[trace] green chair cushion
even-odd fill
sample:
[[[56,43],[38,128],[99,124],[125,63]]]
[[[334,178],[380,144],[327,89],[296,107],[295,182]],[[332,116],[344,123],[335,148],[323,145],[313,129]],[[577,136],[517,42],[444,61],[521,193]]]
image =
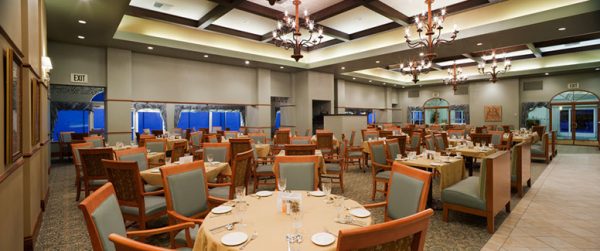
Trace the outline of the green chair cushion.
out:
[[[534,154],[541,155],[545,154],[544,147],[542,145],[534,144],[532,145],[531,146],[531,153]]]
[[[213,158],[213,161],[222,162],[227,162],[227,148],[223,147],[208,147],[204,148],[204,160],[206,161],[208,155],[212,154]]]
[[[146,170],[148,167],[148,162],[145,154],[140,152],[141,153],[135,153],[121,156],[120,159],[120,160],[125,161],[133,161],[137,162],[138,167],[140,171]]]
[[[305,139],[293,139],[295,140],[291,140],[291,144],[310,144],[310,141]]]
[[[210,189],[209,190],[209,195],[213,197],[225,199],[229,199],[230,186],[224,186],[222,187],[217,187]]]
[[[273,167],[270,165],[261,165],[257,167],[256,172],[259,173],[273,173],[274,175],[273,171]]]
[[[389,171],[380,171],[382,172],[378,172],[375,177],[378,178],[387,179],[391,178],[390,177],[391,172]]]
[[[465,206],[466,207],[482,210],[485,210],[485,201],[480,198],[480,184],[479,177],[473,176],[465,179],[443,190],[441,196],[443,202],[448,203]]]
[[[371,153],[373,156],[373,160],[377,163],[383,165],[387,165],[387,161],[385,152],[384,145],[373,145],[371,148]]]
[[[492,134],[491,143],[494,145],[501,145],[502,143],[503,134]]]
[[[113,193],[103,202],[98,207],[91,215],[94,222],[97,230],[104,250],[111,251],[115,250],[114,244],[108,238],[109,234],[115,233],[123,236],[127,235],[126,229],[124,224],[124,220],[121,213],[119,213],[119,207],[118,202],[116,197]]]
[[[145,207],[145,214],[147,215],[151,215],[166,210],[166,202],[165,197],[161,196],[146,196],[144,197]],[[125,214],[133,215],[137,215],[140,213],[139,212],[138,208],[134,207],[126,206],[121,206],[121,211]]]
[[[349,157],[362,157],[363,153],[362,152],[354,151],[349,151],[348,154]]]
[[[400,148],[398,143],[388,143],[387,146],[388,146],[390,158],[395,159],[398,154],[400,154]]]
[[[418,136],[412,136],[411,139],[411,148],[416,149],[418,146],[419,148],[419,140],[420,140]]]
[[[341,168],[340,164],[336,163],[327,163],[326,165],[326,169],[329,173],[329,171],[338,172],[342,169]]]
[[[164,142],[146,142],[146,148],[152,152],[164,152],[165,147]]]
[[[181,230],[175,235],[174,239],[176,244],[185,245],[187,245],[187,240],[185,234],[185,230]],[[196,225],[192,228],[190,230],[190,235],[192,242],[194,242],[198,232],[200,226]]]
[[[424,183],[420,180],[411,177],[397,172],[393,172],[391,178],[391,183],[389,188],[390,194],[388,198],[387,211],[389,217],[393,219],[399,219],[416,213],[418,209],[419,204]]]
[[[89,183],[91,186],[101,186],[107,183],[109,181],[106,179],[102,179],[100,180],[90,180]]]
[[[206,195],[206,187],[204,173],[203,169],[198,169],[190,171],[167,176],[167,184],[168,184],[172,199],[173,209],[180,214],[188,217],[207,210],[208,208],[208,199]]]
[[[279,177],[285,177],[287,180],[287,184],[286,188],[289,190],[300,190],[313,191],[315,186],[314,182],[315,172],[315,167],[313,162],[291,162],[289,163],[279,163]]]

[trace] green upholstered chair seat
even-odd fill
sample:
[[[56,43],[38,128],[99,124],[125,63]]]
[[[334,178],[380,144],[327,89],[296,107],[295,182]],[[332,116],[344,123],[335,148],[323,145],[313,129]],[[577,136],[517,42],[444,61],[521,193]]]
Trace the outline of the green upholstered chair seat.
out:
[[[386,153],[385,152],[384,145],[373,145],[371,148],[372,156],[373,154],[373,159],[377,164],[386,165],[387,165]]]
[[[314,162],[290,162],[288,163],[279,163],[279,177],[285,177],[287,180],[287,189],[292,190],[303,190],[310,191],[314,190],[315,185],[314,183],[315,171]]]
[[[362,152],[354,151],[349,151],[348,154],[349,157],[360,157],[364,154]]]
[[[106,179],[102,179],[100,180],[90,180],[89,183],[91,186],[101,186],[107,183],[109,181]]]
[[[534,144],[535,145],[531,145],[531,153],[534,154],[542,154],[542,156],[545,152],[544,151],[544,147],[543,149],[542,145],[538,145]]]
[[[174,238],[176,244],[185,245],[187,245],[187,240],[185,234],[185,230],[181,230],[176,234]],[[190,235],[192,242],[194,242],[198,232],[199,228],[198,224],[193,227],[195,228],[190,229]]]
[[[393,219],[399,219],[416,213],[418,209],[424,182],[418,179],[396,172],[393,172],[391,179],[391,184],[389,190],[391,195],[388,197],[387,210],[388,216]]]
[[[410,143],[411,148],[416,149],[418,146],[419,140],[420,140],[418,136],[412,136],[411,139],[411,145]]]
[[[133,161],[137,162],[138,167],[140,171],[146,170],[148,167],[148,162],[145,153],[138,152],[140,153],[135,153],[121,156],[120,159],[120,160],[125,161]]]
[[[210,189],[209,190],[209,195],[213,197],[225,199],[229,199],[230,186],[224,186],[222,187],[217,187]]]
[[[273,167],[270,165],[261,165],[257,167],[256,172],[259,173],[264,174],[269,173],[273,173],[274,175],[273,171]]]
[[[187,247],[180,247],[175,250],[182,251],[190,251],[194,249]]]
[[[104,143],[102,139],[94,139],[92,140],[88,140],[88,142],[91,142],[94,148],[95,147],[104,147]]]
[[[331,171],[334,172],[338,172],[342,169],[341,168],[340,164],[334,163],[328,163],[327,165],[326,163],[326,168],[327,172]]]
[[[320,149],[322,153],[331,153],[332,151],[332,149]]]
[[[104,250],[110,251],[115,250],[114,244],[107,238],[111,233],[115,233],[123,236],[127,235],[123,217],[119,212],[118,214],[119,207],[116,195],[111,195],[103,202],[100,205],[91,215],[93,220],[94,221]]]
[[[150,152],[164,152],[165,146],[164,142],[146,142],[146,145],[145,145],[148,150],[150,150]]]
[[[166,204],[165,197],[159,196],[146,196],[144,197],[145,207],[145,214],[147,215],[151,215],[156,213],[162,211],[166,210]],[[138,208],[134,207],[125,206],[121,206],[121,211],[125,214],[134,215],[138,215],[139,213]]]
[[[310,144],[310,141],[305,139],[293,139],[295,140],[291,140],[291,144]]]
[[[465,206],[471,208],[482,210],[485,210],[485,201],[480,198],[480,177],[472,176],[457,183],[443,190],[441,196],[443,202],[448,203]]]
[[[144,184],[144,191],[146,192],[150,192],[157,191],[162,189],[162,187],[158,186],[156,186],[148,184]]]
[[[503,136],[502,134],[492,134],[491,143],[494,145],[500,145],[502,144],[502,140]]]
[[[214,160],[212,161],[223,162],[227,162],[227,148],[223,147],[208,147],[204,149],[204,156],[205,162],[207,157],[207,156],[212,154]]]
[[[392,172],[388,171],[382,171],[378,173],[377,173],[375,177],[378,178],[385,179],[389,179],[390,177],[390,173]]]
[[[179,214],[190,217],[201,212],[208,210],[208,199],[206,195],[204,171],[200,169],[181,173],[167,176],[167,183],[172,196],[173,208]]]

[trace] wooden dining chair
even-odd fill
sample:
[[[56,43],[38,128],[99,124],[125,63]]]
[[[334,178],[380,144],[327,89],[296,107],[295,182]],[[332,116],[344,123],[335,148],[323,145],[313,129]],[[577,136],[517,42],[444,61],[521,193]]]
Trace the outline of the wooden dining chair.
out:
[[[275,132],[274,141],[273,139],[274,145],[281,145],[290,144],[290,130],[284,130],[280,129]]]
[[[447,135],[452,138],[452,137],[460,139],[465,137],[465,130],[463,129],[450,129],[452,130],[447,130]]]
[[[336,251],[366,250],[405,250],[409,249],[415,251],[420,251],[424,249],[426,236],[427,232],[433,212],[432,208],[416,213],[407,217],[365,227],[339,230]]]
[[[421,152],[422,138],[421,133],[417,132],[412,132],[410,140],[410,143],[407,148],[407,151],[415,151],[418,156]]]
[[[202,145],[203,132],[202,131],[199,131],[195,132],[191,132],[190,135],[190,141],[189,139],[190,145],[190,152],[194,153],[193,152],[199,149],[201,149]]]
[[[163,181],[168,215],[170,224],[172,225],[184,222],[190,222],[196,225],[190,231],[189,236],[186,236],[187,232],[183,231],[171,235],[171,246],[177,246],[186,245],[187,238],[195,241],[199,227],[204,222],[204,217],[209,213],[212,206],[223,203],[223,200],[216,198],[210,196],[205,172],[204,161],[193,161],[195,162],[165,167],[161,168],[162,179]]]
[[[151,130],[151,134],[157,137],[162,136],[164,133],[164,131],[162,130]]]
[[[362,147],[356,147],[350,146],[350,144],[347,140],[343,140],[341,144],[340,145],[340,151],[339,151],[343,158],[345,162],[343,167],[347,170],[349,164],[352,163],[358,163],[359,168],[365,172],[365,171],[362,164],[364,160],[364,156]]]
[[[133,148],[118,150],[114,151],[115,155],[117,161],[135,161],[140,171],[146,170],[153,165],[148,162],[146,147],[136,147],[138,148]],[[143,187],[145,192],[159,191],[162,187],[143,183]]]
[[[281,178],[286,178],[287,183],[286,190],[297,190],[314,191],[318,189],[319,180],[318,165],[319,157],[314,155],[308,156],[275,156],[274,171],[276,178],[276,185]]]
[[[60,159],[63,160],[65,156],[66,158],[70,157],[72,153],[71,150],[70,145],[72,141],[72,134],[76,132],[70,131],[66,131],[68,132],[60,132],[59,137],[59,145]]]
[[[232,139],[234,139],[238,137],[239,132],[237,131],[224,131],[223,137],[227,140]]]
[[[193,227],[194,223],[184,223],[155,229],[134,231],[127,231],[123,217],[121,213],[114,187],[111,183],[107,183],[98,189],[82,201],[78,206],[82,212],[92,246],[92,250],[97,251],[120,250],[110,241],[109,236],[112,234],[123,236],[127,236],[127,238],[140,238],[182,230],[189,231],[189,228]],[[194,243],[190,240],[187,240],[187,246],[191,247]]]
[[[252,162],[253,154],[252,150],[248,150],[248,151],[237,154],[233,159],[231,167],[231,175],[228,180],[228,182],[220,183],[208,183],[210,196],[224,200],[223,202],[229,200],[233,200],[235,195],[235,188],[241,186],[245,187],[248,193],[248,187],[252,166]]]
[[[425,146],[427,150],[432,151],[437,151],[437,150],[434,139],[433,139],[432,135],[426,135],[424,138]]]
[[[511,154],[511,187],[514,187],[521,198],[524,194],[524,186],[531,187],[531,146],[529,142],[521,142],[512,147]]]
[[[231,152],[230,143],[226,142],[222,143],[205,143],[203,144],[204,156],[204,161],[206,162],[209,155],[213,156],[213,161],[229,163],[231,158]]]
[[[104,142],[104,138],[101,136],[87,136],[89,137],[85,137],[82,139],[86,142],[91,142],[94,146],[95,147],[103,147],[105,146]]]
[[[371,129],[363,129],[361,130],[363,141],[376,140],[378,139],[379,134],[377,130]]]
[[[253,176],[253,184],[255,193],[261,185],[270,186],[275,185],[275,176],[272,165],[267,161],[263,161],[259,158],[256,150],[255,145],[252,145],[254,161],[253,170],[252,172]]]
[[[82,179],[84,187],[85,196],[87,197],[92,191],[106,183],[108,179],[105,168],[103,167],[102,162],[103,159],[110,160],[114,160],[114,153],[112,148],[95,148],[91,149],[79,149],[79,153],[81,160],[82,174]]]
[[[491,142],[492,136],[491,134],[483,133],[473,133],[470,135],[471,139],[471,140],[474,144],[479,143],[483,145],[489,145]]]
[[[399,154],[402,155],[401,151],[401,147],[400,143],[398,139],[386,139],[385,142],[385,147],[387,163],[391,165]]]
[[[229,140],[229,141],[231,148],[231,156],[237,156],[237,154],[251,150],[252,150],[251,139],[249,138],[233,138]]]
[[[188,143],[185,141],[177,141],[179,142],[174,142],[172,151],[171,152],[171,162],[175,162],[177,161],[186,154],[186,148]]]
[[[75,184],[77,193],[76,196],[76,201],[79,201],[80,197],[80,194],[82,190],[81,183],[82,185],[82,167],[81,160],[79,152],[79,149],[86,149],[93,148],[93,144],[90,142],[86,142],[84,143],[77,143],[71,144],[71,151],[73,154],[73,164],[75,168]]]
[[[353,129],[351,132],[350,140],[349,138],[348,145],[349,147],[353,147],[355,143],[356,133],[355,129],[354,131]]]
[[[150,152],[166,152],[167,150],[167,146],[168,142],[167,139],[163,138],[152,138],[148,139],[144,139],[145,143],[144,145],[140,145],[146,147],[146,149],[150,150]]]
[[[393,135],[393,131],[391,130],[387,130],[388,129],[384,130],[380,130],[379,132],[379,135],[377,136],[382,137],[386,137],[391,136]]]
[[[151,139],[156,139],[156,136],[152,135],[144,134],[140,134],[138,138],[137,136],[138,146],[142,147],[146,145],[145,144],[146,140]]]
[[[307,144],[311,144],[311,136],[293,136],[292,138],[291,136],[290,143],[293,144],[302,144],[306,145]]]
[[[248,137],[252,140],[253,143],[258,144],[265,144],[269,143],[266,134],[264,133],[252,132],[254,133],[248,133]]]
[[[284,144],[285,155],[287,156],[308,155],[315,155],[316,149],[316,145],[312,144],[286,144],[285,146]]]
[[[316,138],[317,142],[316,143],[317,149],[319,149],[323,155],[323,156],[327,162],[327,159],[332,158],[335,153],[335,148],[333,142],[333,133],[331,132],[319,132],[316,134]]]
[[[433,135],[433,139],[435,146],[435,148],[437,152],[444,152],[448,146],[447,143],[447,139],[444,132],[444,135],[441,134],[443,133],[436,133]]]
[[[203,136],[203,141],[201,142],[214,143],[219,143],[220,141],[220,137],[215,133],[204,133]]]
[[[368,143],[370,150],[371,154],[370,154],[372,169],[372,189],[371,200],[374,200],[377,192],[383,192],[384,194],[387,192],[388,182],[389,181],[391,165],[388,164],[384,141],[372,141]],[[378,189],[378,183],[382,183],[384,185],[384,189]]]
[[[175,251],[178,249],[165,248],[157,246],[150,245],[136,240],[121,236],[122,235],[112,233],[107,237],[113,243],[115,251]],[[190,224],[194,225],[191,222]]]
[[[114,188],[124,219],[138,223],[140,229],[146,229],[146,223],[159,218],[166,214],[166,202],[162,191],[145,192],[137,163],[134,161],[124,161],[102,160],[102,164],[106,170],[108,177]]]

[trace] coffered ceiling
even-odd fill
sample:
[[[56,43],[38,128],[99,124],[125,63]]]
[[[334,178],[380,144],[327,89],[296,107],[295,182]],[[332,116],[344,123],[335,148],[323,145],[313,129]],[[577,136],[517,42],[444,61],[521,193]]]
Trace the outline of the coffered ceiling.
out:
[[[117,0],[47,0],[49,39],[73,43],[124,48],[139,52],[236,65],[244,65],[246,60],[252,62],[248,67],[263,67],[281,71],[295,71],[307,69],[333,73],[339,78],[374,84],[413,85],[409,78],[398,73],[398,64],[412,58],[418,57],[419,50],[409,48],[403,39],[406,26],[414,31],[414,16],[427,9],[423,0],[303,0],[300,9],[305,10],[324,30],[325,37],[320,45],[304,49],[304,57],[299,63],[290,58],[291,52],[275,46],[272,41],[271,32],[285,11],[293,13],[292,0],[281,0],[273,6],[266,0],[133,0],[129,2]],[[445,7],[449,15],[445,22],[446,27],[458,26],[460,30],[457,40],[451,45],[439,47],[433,66],[435,70],[422,78],[421,84],[439,84],[446,73],[445,69],[455,62],[476,76],[476,63],[489,59],[489,54],[494,50],[513,60],[513,75],[541,73],[551,70],[600,67],[600,58],[589,58],[590,53],[600,50],[600,0],[435,0],[433,10]],[[538,68],[516,67],[523,62]],[[570,62],[555,62],[556,58],[569,58]],[[85,18],[88,24],[82,26],[76,22]],[[86,39],[77,39],[80,34],[85,34]],[[444,29],[443,37],[448,35],[449,29]],[[551,60],[553,69],[546,67]],[[479,76],[470,79],[484,78]]]

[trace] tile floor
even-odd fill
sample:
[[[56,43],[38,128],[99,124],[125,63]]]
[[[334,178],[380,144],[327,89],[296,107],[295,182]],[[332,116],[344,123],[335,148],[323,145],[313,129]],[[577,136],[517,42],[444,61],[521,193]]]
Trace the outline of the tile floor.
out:
[[[595,153],[575,154],[568,154],[560,153],[550,164],[538,180],[514,209],[501,226],[485,245],[483,250],[600,250],[600,154]]]

